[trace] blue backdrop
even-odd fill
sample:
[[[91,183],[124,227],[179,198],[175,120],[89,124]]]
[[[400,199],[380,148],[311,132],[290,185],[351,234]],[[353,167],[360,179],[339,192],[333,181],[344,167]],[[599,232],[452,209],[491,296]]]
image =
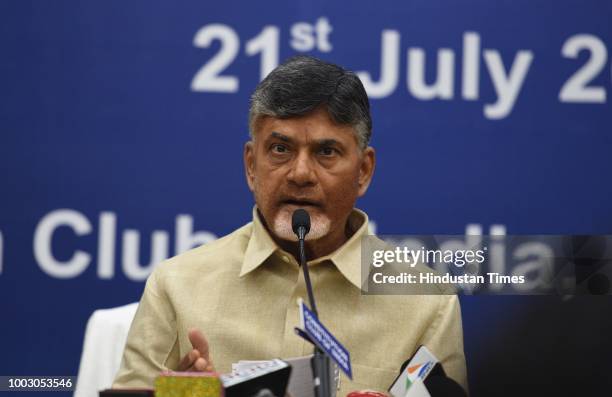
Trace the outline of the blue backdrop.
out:
[[[354,1],[341,4],[315,0],[259,2],[135,1],[90,2],[0,1],[0,166],[1,184],[0,227],[1,375],[76,375],[86,320],[93,310],[138,301],[152,264],[185,248],[193,234],[201,241],[225,234],[249,221],[253,202],[243,176],[242,147],[247,138],[248,97],[263,75],[286,57],[299,53],[311,54],[359,71],[371,97],[374,126],[372,145],[378,150],[378,165],[372,187],[358,205],[369,213],[381,234],[462,234],[470,223],[487,234],[492,226],[512,234],[612,234],[612,104],[612,3],[606,0],[576,1]],[[601,374],[610,373],[610,298],[473,297],[462,299],[469,375],[474,395],[510,393],[539,380],[532,374],[548,367],[567,394],[583,382],[595,391],[603,390]],[[587,359],[594,370],[582,370]]]

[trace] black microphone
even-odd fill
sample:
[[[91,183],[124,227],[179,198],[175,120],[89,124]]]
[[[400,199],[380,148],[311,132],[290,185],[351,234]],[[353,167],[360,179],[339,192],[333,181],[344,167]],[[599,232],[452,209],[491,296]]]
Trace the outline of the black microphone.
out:
[[[292,216],[292,226],[293,232],[297,235],[299,240],[304,240],[305,236],[310,230],[310,217],[307,211],[302,208],[295,210]]]
[[[398,375],[389,388],[389,393],[393,396],[397,397],[414,396],[421,395],[419,389],[411,389],[416,381],[415,376],[422,381],[422,385],[427,390],[431,397],[439,397],[443,396],[454,397],[467,397],[466,391],[455,381],[447,376],[440,362],[426,346],[420,346],[410,359],[406,360],[401,366],[400,371]]]
[[[432,397],[467,397],[467,394],[463,388],[455,381],[451,378],[444,376],[430,376],[425,380],[424,384],[427,389],[429,393]]]
[[[292,217],[292,226],[293,232],[297,235],[299,248],[300,264],[303,270],[310,306],[314,314],[318,317],[318,312],[316,306],[306,258],[305,249],[305,237],[310,230],[310,216],[306,210],[299,208],[294,211]]]
[[[221,393],[226,397],[285,397],[287,388],[292,369],[290,364],[279,359],[275,359],[270,361],[257,364],[250,368],[233,372],[230,374],[219,375],[225,392]]]
[[[315,301],[306,258],[305,247],[305,236],[310,230],[310,217],[307,211],[301,208],[295,210],[292,216],[292,228],[298,239],[300,262],[300,266],[302,267],[310,305],[314,315],[318,318],[318,313]],[[314,378],[314,386],[315,397],[327,397],[331,396],[330,362],[329,358],[322,350],[315,346],[314,356],[311,360],[311,364]]]

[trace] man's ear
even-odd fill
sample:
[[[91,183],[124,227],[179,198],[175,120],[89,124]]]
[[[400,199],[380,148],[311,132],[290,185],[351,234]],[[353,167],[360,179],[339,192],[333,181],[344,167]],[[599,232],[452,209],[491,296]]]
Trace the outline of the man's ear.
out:
[[[255,170],[255,158],[254,154],[255,146],[253,141],[249,141],[245,144],[244,148],[243,159],[244,157],[245,174],[250,191],[254,191],[255,175],[254,168]]]
[[[373,147],[367,147],[363,152],[360,166],[358,182],[358,197],[363,196],[366,192],[371,182],[375,167],[376,160],[375,151]]]

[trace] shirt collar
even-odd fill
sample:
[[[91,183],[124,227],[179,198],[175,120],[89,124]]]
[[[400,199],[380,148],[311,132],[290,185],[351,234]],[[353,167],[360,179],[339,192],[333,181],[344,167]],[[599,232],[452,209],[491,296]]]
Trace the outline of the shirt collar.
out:
[[[360,210],[355,208],[351,213],[348,220],[348,227],[353,233],[351,237],[340,247],[330,254],[308,262],[309,266],[313,266],[329,260],[334,264],[343,276],[357,288],[361,288],[361,237],[368,234],[368,217],[366,213]],[[276,252],[282,252],[281,248],[277,246],[261,221],[255,205],[253,212],[252,232],[245,253],[245,255],[240,274],[241,277],[254,270],[264,263],[268,258]]]
[[[240,274],[241,277],[254,270],[266,261],[275,251],[280,249],[272,239],[260,219],[256,206],[254,206],[253,211],[252,231],[246,250]]]

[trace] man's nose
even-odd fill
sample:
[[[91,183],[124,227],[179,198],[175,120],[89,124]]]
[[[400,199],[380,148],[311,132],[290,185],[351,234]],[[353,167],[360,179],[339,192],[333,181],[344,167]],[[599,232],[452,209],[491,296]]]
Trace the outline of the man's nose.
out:
[[[316,184],[316,177],[314,167],[313,159],[307,151],[301,151],[294,160],[291,165],[291,168],[288,177],[289,182],[294,183],[299,186],[307,186]]]

